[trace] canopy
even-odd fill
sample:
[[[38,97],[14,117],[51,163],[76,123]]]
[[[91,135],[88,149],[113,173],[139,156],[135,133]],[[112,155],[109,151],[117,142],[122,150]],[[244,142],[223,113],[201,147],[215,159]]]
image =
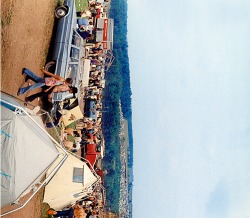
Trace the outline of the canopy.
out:
[[[54,177],[46,187],[44,197],[44,202],[48,203],[51,207],[57,210],[61,209],[66,206],[76,202],[78,200],[87,195],[87,194],[93,192],[88,190],[98,181],[98,178],[93,174],[92,170],[88,167],[86,163],[82,161],[70,154],[68,158],[60,169]]]
[[[83,114],[79,106],[74,107],[73,109],[69,110],[62,110],[63,118],[64,125],[67,126],[73,122],[74,122],[79,119],[83,118]],[[71,114],[72,116],[73,114],[75,118],[74,119],[70,119]]]
[[[34,185],[39,182],[45,174],[47,170],[57,158],[60,154],[54,143],[44,129],[40,116],[36,115],[31,116],[25,113],[25,108],[18,108],[19,104],[16,103],[17,107],[3,100],[3,98],[8,99],[2,92],[1,99],[1,207],[14,202],[18,201],[19,198],[30,192]],[[11,98],[10,102],[14,102]]]

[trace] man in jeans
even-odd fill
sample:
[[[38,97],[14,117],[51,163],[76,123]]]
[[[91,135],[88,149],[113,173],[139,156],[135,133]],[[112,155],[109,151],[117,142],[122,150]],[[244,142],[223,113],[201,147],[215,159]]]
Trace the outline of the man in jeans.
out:
[[[31,102],[36,99],[36,98],[41,97],[48,95],[48,99],[51,103],[52,100],[52,97],[53,93],[64,92],[70,91],[69,92],[74,94],[78,91],[76,87],[72,87],[67,84],[62,84],[54,87],[53,88],[50,92],[46,91],[46,90],[29,96],[25,98],[26,103],[27,102]]]

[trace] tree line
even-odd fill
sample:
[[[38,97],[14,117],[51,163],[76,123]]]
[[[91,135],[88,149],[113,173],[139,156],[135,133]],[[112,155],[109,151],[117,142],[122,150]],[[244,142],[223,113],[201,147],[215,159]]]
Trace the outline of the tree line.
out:
[[[129,158],[128,162],[130,169],[132,169],[133,163],[133,148],[132,125],[132,116],[131,101],[132,93],[130,85],[130,73],[128,52],[127,31],[127,0],[111,0],[111,7],[109,13],[109,17],[114,19],[114,32],[113,55],[115,56],[115,60],[107,73],[105,77],[106,81],[106,85],[103,97],[103,131],[105,142],[105,155],[103,161],[103,166],[108,172],[104,179],[107,198],[107,204],[114,212],[118,212],[119,207],[120,187],[120,172],[121,168],[120,157],[120,139],[119,135],[121,130],[120,117],[121,116],[120,111],[119,104],[121,101],[121,107],[124,118],[128,120],[129,130]],[[132,170],[130,170],[131,174]]]

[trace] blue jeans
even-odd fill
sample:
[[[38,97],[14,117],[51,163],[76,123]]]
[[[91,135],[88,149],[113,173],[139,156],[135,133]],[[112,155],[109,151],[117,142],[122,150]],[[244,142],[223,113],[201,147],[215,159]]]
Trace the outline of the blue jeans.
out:
[[[39,97],[43,97],[50,94],[52,90],[48,91],[50,92],[41,91],[43,92],[36,93],[32,95],[31,95],[26,98],[27,102],[31,102],[37,98]]]
[[[73,218],[74,216],[74,209],[70,208],[70,209],[59,211],[58,210],[56,215],[52,215],[55,217],[58,217],[65,216],[69,218]]]
[[[24,74],[25,74],[32,78],[32,80],[36,82],[34,85],[29,86],[20,88],[19,90],[20,94],[23,94],[29,90],[33,90],[37,88],[39,88],[45,86],[45,79],[40,77],[36,75],[31,71],[25,68],[24,70]]]

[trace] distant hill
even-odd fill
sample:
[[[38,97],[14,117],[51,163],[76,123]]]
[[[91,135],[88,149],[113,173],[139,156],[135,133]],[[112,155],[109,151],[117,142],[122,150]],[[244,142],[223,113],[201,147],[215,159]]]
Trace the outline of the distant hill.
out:
[[[130,83],[130,73],[128,52],[127,33],[127,0],[112,0],[109,15],[109,17],[114,19],[114,42],[113,53],[115,57],[115,61],[106,74],[106,86],[103,99],[103,131],[105,139],[106,149],[106,154],[103,161],[104,167],[109,171],[105,179],[105,185],[107,193],[107,202],[113,211],[118,212],[119,186],[120,160],[119,153],[120,155],[120,149],[119,134],[121,126],[120,125],[120,119],[119,102],[121,102],[121,108],[124,118],[128,121],[129,141],[129,159],[128,161],[130,169],[130,173],[132,174],[133,158],[133,141],[132,118],[131,99],[132,93]]]

